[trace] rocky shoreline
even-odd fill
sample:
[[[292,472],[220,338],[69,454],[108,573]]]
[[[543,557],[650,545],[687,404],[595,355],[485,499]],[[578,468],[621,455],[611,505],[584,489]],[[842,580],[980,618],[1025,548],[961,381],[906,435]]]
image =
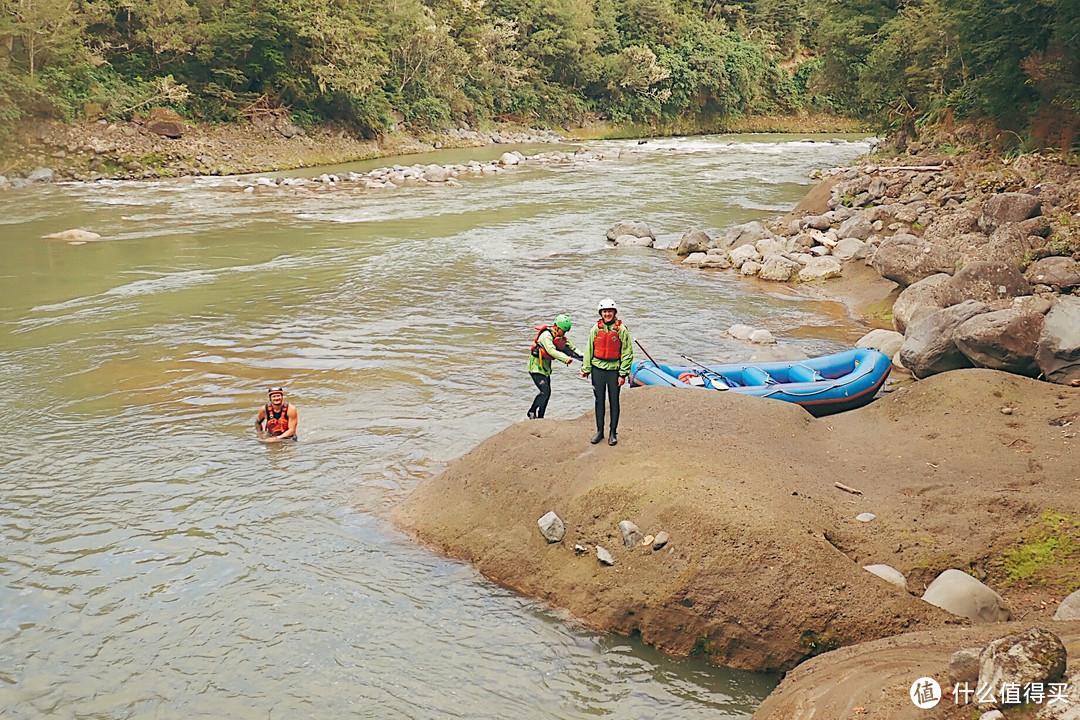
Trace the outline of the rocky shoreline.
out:
[[[956,158],[926,157],[885,158],[857,167],[832,169],[791,215],[737,226],[714,238],[701,228],[689,228],[671,248],[689,268],[731,271],[768,281],[820,284],[864,264],[896,289],[886,314],[893,333],[876,333],[873,343],[894,358],[894,364],[921,378],[957,368],[979,367],[1043,378],[1055,383],[1080,386],[1080,170],[1053,157],[1025,156],[1011,162],[977,156]],[[645,222],[623,222],[608,229],[607,237],[617,247],[657,246],[655,237]]]
[[[268,118],[251,122],[225,125],[190,125],[160,109],[145,117],[126,122],[99,121],[67,124],[42,122],[24,128],[0,161],[0,190],[41,182],[113,179],[144,180],[175,177],[224,176],[333,165],[374,158],[421,153],[444,148],[483,146],[493,144],[539,144],[563,142],[563,136],[548,130],[511,127],[489,131],[460,128],[426,139],[402,133],[391,133],[373,140],[358,138],[342,130],[324,127],[306,131],[282,119]]]

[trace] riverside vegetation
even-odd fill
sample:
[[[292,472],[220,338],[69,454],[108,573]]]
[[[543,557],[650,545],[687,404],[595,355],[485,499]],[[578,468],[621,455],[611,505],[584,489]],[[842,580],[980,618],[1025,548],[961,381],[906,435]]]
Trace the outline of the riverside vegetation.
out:
[[[2,0],[0,16],[0,138],[15,157],[18,144],[7,141],[31,120],[143,122],[150,108],[170,109],[187,121],[218,123],[256,119],[284,123],[284,134],[329,123],[356,138],[371,139],[396,130],[416,134],[505,121],[533,126],[580,125],[595,118],[659,133],[727,129],[747,116],[828,113],[871,120],[903,141],[924,125],[953,117],[979,120],[999,144],[1070,148],[1080,128],[1080,8],[1071,0],[1026,3],[1019,0],[753,0],[729,4],[664,0],[453,0],[399,0],[392,3],[316,0]],[[157,118],[164,135],[175,120]]]

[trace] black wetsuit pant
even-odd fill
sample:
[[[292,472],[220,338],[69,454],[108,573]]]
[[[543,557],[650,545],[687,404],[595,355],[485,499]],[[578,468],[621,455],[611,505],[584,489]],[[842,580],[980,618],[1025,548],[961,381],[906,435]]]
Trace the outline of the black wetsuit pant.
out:
[[[546,408],[551,396],[551,380],[550,376],[539,373],[530,373],[535,385],[539,391],[534,399],[529,411],[530,417],[542,418],[545,416]]]
[[[605,370],[593,367],[590,374],[594,395],[597,433],[604,433],[605,409],[605,394],[610,407],[610,431],[613,435],[617,430],[620,411],[619,397],[620,391],[618,370]]]

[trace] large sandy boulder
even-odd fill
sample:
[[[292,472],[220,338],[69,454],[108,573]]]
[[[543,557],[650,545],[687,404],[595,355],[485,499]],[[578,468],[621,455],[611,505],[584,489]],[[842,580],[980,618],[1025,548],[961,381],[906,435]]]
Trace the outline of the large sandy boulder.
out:
[[[1080,286],[1080,262],[1070,257],[1056,256],[1050,256],[1042,259],[1031,265],[1026,273],[1026,277],[1030,283],[1050,286],[1060,293]]]
[[[874,329],[865,335],[856,342],[856,347],[877,349],[891,358],[895,356],[899,351],[902,346],[904,339],[903,335],[898,332],[881,329]]]
[[[905,288],[899,295],[893,305],[893,321],[895,329],[901,333],[905,333],[908,327],[913,327],[934,312],[945,306],[942,297],[943,288],[951,276],[944,273],[938,273],[923,279]]]
[[[793,276],[800,272],[802,266],[797,262],[778,254],[774,254],[765,258],[759,275],[762,279],[783,282],[790,280]]]
[[[1080,297],[1070,296],[1061,296],[1059,300],[1046,316],[1039,339],[1036,359],[1040,369],[1047,379],[1053,382],[1063,384],[1080,384]]]
[[[706,253],[713,245],[712,238],[704,231],[698,228],[689,228],[682,236],[675,250],[676,254],[680,256],[684,256],[697,252]]]
[[[964,322],[989,310],[985,304],[974,301],[965,302],[936,311],[920,322],[914,329],[909,328],[900,352],[900,360],[916,377],[921,378],[955,369],[973,367],[973,363],[967,357],[956,345],[955,337],[956,329]]]
[[[955,345],[975,366],[1016,373],[1033,377],[1039,375],[1040,370],[1035,357],[1038,340],[1041,335],[1045,314],[1036,309],[1021,306],[977,315],[963,322],[955,329]]]
[[[630,235],[636,237],[648,237],[655,241],[655,236],[647,224],[641,221],[621,221],[616,223],[607,230],[606,236],[609,241],[614,241],[619,237],[625,235]]]
[[[878,247],[873,256],[872,264],[881,276],[906,287],[934,274],[943,273],[952,274],[956,269],[958,253],[944,246],[928,242],[913,235],[898,234],[884,240]]]
[[[843,222],[837,230],[837,237],[841,239],[849,238],[853,238],[864,241],[873,233],[873,228],[871,222],[865,217],[861,215],[856,215]]]
[[[1018,269],[1012,264],[999,261],[976,261],[967,264],[959,270],[942,286],[940,297],[945,306],[955,305],[967,300],[986,302],[1030,294],[1030,286]]]
[[[824,257],[816,257],[809,261],[798,273],[799,280],[805,282],[809,282],[837,277],[842,274],[843,269],[839,261],[829,255]]]
[[[1001,193],[991,196],[984,201],[981,213],[978,220],[979,228],[989,234],[1004,224],[1019,222],[1038,214],[1041,203],[1039,198],[1030,194],[1014,193]]]
[[[1010,612],[1003,598],[997,593],[973,577],[960,570],[948,569],[939,575],[927,588],[922,597],[924,601],[977,623],[1001,622],[1009,619]]]
[[[719,246],[728,249],[748,244],[755,245],[761,240],[767,238],[777,238],[774,234],[760,222],[755,221],[732,227],[725,234]]]

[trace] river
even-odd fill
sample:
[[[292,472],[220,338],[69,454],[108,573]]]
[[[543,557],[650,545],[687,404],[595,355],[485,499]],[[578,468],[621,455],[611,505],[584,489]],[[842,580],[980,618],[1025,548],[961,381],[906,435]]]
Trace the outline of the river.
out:
[[[732,273],[682,269],[663,250],[613,250],[603,234],[617,219],[645,219],[661,240],[674,243],[690,225],[712,231],[789,210],[810,187],[810,171],[849,163],[870,147],[864,139],[754,135],[605,143],[634,153],[578,167],[525,167],[451,188],[426,187],[300,195],[285,190],[245,194],[233,179],[56,185],[0,194],[0,388],[7,428],[0,459],[0,715],[6,719],[55,718],[690,718],[747,717],[775,684],[775,678],[714,668],[696,659],[666,659],[638,642],[585,630],[550,608],[487,582],[470,567],[435,556],[392,528],[384,512],[409,490],[483,439],[524,418],[535,389],[524,369],[534,324],[565,312],[575,320],[570,339],[584,341],[599,298],[612,295],[633,335],[660,361],[682,352],[706,361],[745,358],[753,350],[722,335],[735,322],[763,327],[810,355],[842,349],[866,332],[839,307],[803,290],[744,281]],[[300,411],[300,443],[266,446],[255,441],[251,423],[269,385],[281,385]],[[591,391],[576,374],[556,367],[548,418],[575,417],[591,409]],[[41,238],[72,227],[95,231],[103,239],[79,246]],[[460,161],[460,152],[367,162],[366,166]],[[471,151],[469,157],[498,156],[500,147]]]

